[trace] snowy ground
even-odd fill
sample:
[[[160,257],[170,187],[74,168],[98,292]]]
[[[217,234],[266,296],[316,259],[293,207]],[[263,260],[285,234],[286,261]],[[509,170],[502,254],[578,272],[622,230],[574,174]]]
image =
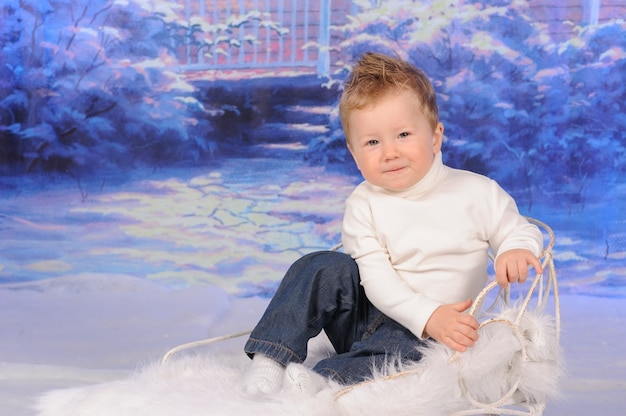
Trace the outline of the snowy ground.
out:
[[[0,416],[35,415],[30,408],[34,396],[49,390],[100,383],[125,377],[135,370],[159,360],[168,349],[182,343],[251,328],[258,319],[268,299],[249,295],[270,293],[290,263],[307,252],[332,246],[339,239],[339,217],[344,199],[354,185],[354,181],[308,168],[282,171],[269,164],[248,169],[230,165],[211,172],[188,173],[188,179],[165,175],[128,181],[123,184],[82,184],[84,202],[78,187],[48,184],[23,188],[7,180],[1,184],[0,219]],[[623,221],[605,229],[601,245],[583,237],[594,233],[571,219],[550,215],[548,206],[539,217],[554,227],[557,234],[556,261],[561,278],[563,339],[569,374],[563,384],[565,400],[549,403],[546,415],[622,415],[626,404],[626,353],[622,350],[626,340],[625,255]],[[244,338],[209,347],[217,350],[240,351]]]
[[[267,301],[260,298],[232,298],[220,289],[207,287],[180,290],[165,290],[147,281],[123,276],[107,276],[107,285],[93,285],[90,278],[56,278],[54,284],[44,288],[36,284],[22,290],[0,290],[0,302],[3,311],[0,329],[3,335],[0,365],[0,416],[24,416],[37,414],[30,407],[38,394],[54,389],[82,386],[126,378],[135,370],[156,362],[172,347],[179,344],[251,328],[259,317]],[[626,321],[626,305],[622,299],[606,299],[581,295],[563,297],[563,330],[562,339],[568,363],[568,375],[563,382],[564,400],[549,402],[546,415],[597,415],[621,416],[626,405],[626,356],[623,351]],[[245,337],[204,348],[208,352],[241,351]]]

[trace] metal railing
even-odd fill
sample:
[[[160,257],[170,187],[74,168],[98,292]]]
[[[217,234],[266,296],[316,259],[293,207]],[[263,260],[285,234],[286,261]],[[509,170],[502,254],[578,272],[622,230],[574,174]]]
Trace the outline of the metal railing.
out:
[[[331,9],[330,0],[184,0],[185,14],[189,23],[188,42],[179,48],[179,56],[184,70],[293,68],[302,67],[312,68],[319,75],[327,75],[330,67],[329,49],[330,35],[330,19]]]

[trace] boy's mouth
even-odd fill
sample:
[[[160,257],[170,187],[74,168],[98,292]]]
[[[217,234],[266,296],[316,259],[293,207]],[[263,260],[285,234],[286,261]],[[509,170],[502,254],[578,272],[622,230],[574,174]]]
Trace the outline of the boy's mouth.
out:
[[[405,169],[405,167],[403,166],[399,167],[395,167],[390,169],[385,170],[384,173],[397,173]]]

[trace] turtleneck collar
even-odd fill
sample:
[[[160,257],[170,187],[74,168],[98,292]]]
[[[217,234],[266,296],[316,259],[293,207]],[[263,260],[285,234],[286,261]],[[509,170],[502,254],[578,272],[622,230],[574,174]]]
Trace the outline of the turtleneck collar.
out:
[[[440,150],[435,156],[433,163],[426,175],[418,182],[412,186],[404,190],[398,191],[389,190],[371,185],[381,192],[398,197],[413,200],[419,199],[422,196],[434,188],[444,179],[447,174],[447,170],[442,161],[442,153]]]

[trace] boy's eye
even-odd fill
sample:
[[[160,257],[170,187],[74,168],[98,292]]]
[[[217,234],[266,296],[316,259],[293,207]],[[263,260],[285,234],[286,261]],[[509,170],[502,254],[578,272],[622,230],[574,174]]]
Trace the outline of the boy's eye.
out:
[[[378,140],[374,139],[370,139],[372,140],[367,141],[366,145],[369,146],[373,146],[379,143]]]
[[[399,138],[405,138],[409,136],[409,133],[407,132],[403,132],[399,134]]]

